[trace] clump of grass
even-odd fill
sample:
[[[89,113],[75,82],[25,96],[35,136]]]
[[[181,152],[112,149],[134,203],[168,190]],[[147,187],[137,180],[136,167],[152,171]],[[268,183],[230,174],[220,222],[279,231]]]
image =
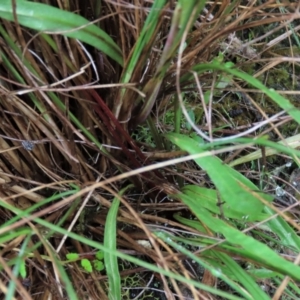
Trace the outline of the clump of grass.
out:
[[[60,299],[123,299],[131,297],[127,290],[139,287],[124,286],[130,273],[137,269],[142,287],[135,297],[142,300],[156,283],[158,297],[170,299],[179,298],[264,299],[299,298],[299,277],[298,256],[300,241],[297,233],[299,226],[294,220],[298,213],[297,193],[292,192],[298,185],[294,177],[284,184],[280,181],[278,169],[288,161],[297,172],[299,137],[294,132],[285,130],[287,125],[300,123],[300,114],[294,101],[298,94],[291,89],[298,84],[296,73],[298,59],[294,53],[295,45],[299,47],[297,4],[271,1],[261,4],[249,2],[168,1],[114,1],[62,2],[53,0],[39,3],[19,0],[2,0],[0,4],[0,58],[1,152],[0,156],[1,210],[0,238],[1,292],[7,298],[38,299],[50,297]],[[69,253],[75,253],[83,263],[89,263],[99,250],[104,255],[102,270],[64,260]],[[294,83],[279,90],[272,83],[279,69]],[[275,189],[289,186],[284,195],[292,200],[284,207],[276,200]],[[149,282],[142,280],[144,272],[151,274]],[[120,266],[129,261],[131,269],[125,270]],[[272,155],[272,163],[266,159]]]

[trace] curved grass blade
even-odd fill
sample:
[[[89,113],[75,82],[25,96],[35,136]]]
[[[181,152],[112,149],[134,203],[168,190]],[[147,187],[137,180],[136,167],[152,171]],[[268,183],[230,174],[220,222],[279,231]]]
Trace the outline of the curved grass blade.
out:
[[[220,207],[218,204],[218,195],[216,190],[202,187],[194,185],[185,185],[182,192],[190,196],[196,198],[200,205],[201,205],[205,208],[216,214],[220,214]],[[222,207],[222,212],[226,218],[229,218],[237,220],[250,222],[255,221],[260,221],[264,220],[270,216],[268,214],[258,213],[254,215],[250,214],[246,220],[245,217],[245,213],[236,211],[235,209],[227,206]]]
[[[261,150],[258,150],[238,158],[229,163],[229,166],[233,167],[234,166],[261,158],[262,154]],[[297,135],[289,137],[282,141],[280,141],[277,143],[294,149],[299,147],[300,145],[300,134],[297,134]],[[266,147],[265,150],[265,157],[277,154],[280,152],[278,149],[272,147]]]
[[[23,257],[26,251],[28,243],[29,243],[31,236],[31,234],[30,234],[28,235],[27,235],[23,242],[19,252],[17,256],[13,270],[13,274],[17,279],[19,275],[20,275],[21,267],[24,262]],[[16,287],[16,283],[14,280],[10,280],[6,295],[5,296],[5,300],[13,299],[15,293]]]
[[[76,240],[80,242],[95,248],[116,257],[126,260],[142,267],[146,268],[151,271],[156,272],[185,283],[189,285],[193,285],[198,288],[211,293],[218,295],[223,299],[238,300],[242,300],[243,298],[238,297],[227,292],[224,292],[218,289],[204,284],[198,281],[186,278],[182,276],[172,272],[159,267],[152,263],[148,263],[142,260],[126,254],[122,252],[114,250],[109,249],[100,243],[68,231],[62,227],[55,225],[44,220],[39,218],[35,218],[35,222],[39,224],[44,227],[49,228],[58,233],[60,233]],[[0,206],[21,213],[22,211],[4,202],[0,202]],[[7,231],[3,227],[3,230],[0,229],[0,235]],[[72,299],[78,299],[76,298],[69,298]],[[31,215],[27,215],[28,218]]]
[[[121,65],[123,65],[122,53],[111,37],[95,25],[89,23],[89,21],[82,17],[73,13],[56,8],[45,4],[32,2],[21,0],[15,0],[16,4],[16,12],[19,24],[38,31],[50,31],[53,33],[60,33],[66,36],[77,39],[95,47],[113,59]],[[14,21],[12,4],[12,0],[1,0],[0,5],[0,17],[10,21]]]
[[[234,211],[240,214],[244,214],[245,218],[249,217],[254,218],[262,212],[264,204],[256,197],[255,192],[252,193],[247,190],[255,191],[257,188],[252,182],[235,170],[224,164],[217,156],[209,156],[195,159],[195,161],[202,169],[206,171],[211,179],[214,183],[221,196],[221,201],[225,201],[224,207],[229,210]],[[186,151],[192,154],[196,154],[202,152],[201,148],[196,141],[186,136],[173,133],[166,135],[169,139],[181,149]],[[272,200],[266,198],[267,201]]]
[[[147,95],[146,100],[142,108],[137,115],[135,120],[136,124],[140,124],[144,122],[148,116],[155,102],[157,96],[165,75],[170,65],[172,60],[176,55],[180,42],[184,35],[185,31],[189,30],[202,9],[204,8],[206,1],[202,0],[192,0],[188,1],[184,0],[181,0],[177,2],[172,18],[170,30],[166,40],[162,54],[159,61],[154,75],[147,83],[143,88],[143,92]]]
[[[155,232],[154,234],[168,244],[179,251],[179,252],[184,254],[200,265],[207,269],[215,276],[219,278],[225,282],[246,299],[252,300],[255,299],[270,299],[267,296],[249,275],[231,258],[225,254],[214,251],[209,251],[221,259],[225,264],[224,266],[220,265],[220,268],[211,265],[196,255],[195,255],[174,241],[173,242],[172,236],[164,232]],[[231,269],[232,273],[239,276],[239,281],[249,290],[246,291],[230,278],[221,270],[226,266],[226,267]]]
[[[213,216],[207,209],[203,208],[195,198],[183,193],[175,196],[181,199],[199,219],[215,233],[221,233],[229,243],[239,246],[248,251],[252,258],[280,272],[285,275],[295,276],[300,278],[300,268],[280,257],[276,252],[272,250],[266,245],[232,227],[224,221]],[[222,164],[220,160],[216,157],[206,157],[204,162],[203,158],[195,159],[196,163],[207,171],[211,179],[219,190],[222,197],[227,203],[235,204],[240,212],[244,211],[245,215],[251,214],[260,213],[263,206],[261,202],[258,209],[250,207],[252,205],[257,205],[255,196],[244,190],[243,197],[239,193],[243,191],[243,187],[247,187],[247,190],[255,190],[255,185],[246,178],[228,166]],[[192,154],[198,153],[202,150],[198,143],[188,137],[177,134],[168,134],[167,137],[180,148]],[[230,189],[231,187],[235,192],[234,194]],[[247,202],[239,204],[243,202],[247,198]],[[236,199],[228,199],[232,197]],[[227,185],[230,181],[230,186]]]
[[[109,299],[114,300],[121,300],[121,278],[120,276],[117,257],[109,252],[104,252],[104,260],[106,271],[108,277],[109,291]],[[116,251],[117,247],[116,240],[116,231],[117,226],[116,222],[117,216],[120,200],[115,197],[109,210],[106,221],[105,225],[104,238],[104,246],[111,250]],[[119,194],[121,196],[130,188],[134,185],[130,185],[120,191]]]
[[[281,256],[264,244],[247,235],[228,224],[224,221],[215,217],[208,211],[200,206],[198,202],[194,199],[184,194],[181,194],[177,196],[180,198],[183,203],[185,203],[196,216],[200,220],[211,230],[216,233],[222,234],[228,242],[238,249],[240,246],[245,251],[244,253],[248,252],[248,256],[252,258],[251,259],[263,264],[264,266],[268,266],[269,268],[277,271],[283,275],[290,276],[294,278],[300,279],[300,267],[295,265],[281,257]]]
[[[244,72],[238,70],[234,68],[232,63],[228,63],[222,64],[214,60],[213,62],[205,64],[200,64],[193,67],[192,70],[200,74],[207,71],[216,70],[222,71],[226,73],[230,74],[242,79],[265,94],[272,99],[275,103],[289,114],[296,122],[300,123],[300,111],[288,100],[275,91],[273,88],[268,88],[257,79],[250,75]],[[180,79],[183,82],[193,79],[189,72]]]

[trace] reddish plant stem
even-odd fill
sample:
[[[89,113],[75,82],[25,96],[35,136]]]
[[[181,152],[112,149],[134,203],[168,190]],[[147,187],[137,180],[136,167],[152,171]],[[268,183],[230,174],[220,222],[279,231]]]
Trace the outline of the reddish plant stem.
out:
[[[147,160],[147,157],[142,153],[140,149],[135,143],[128,133],[122,126],[116,118],[98,93],[94,90],[88,90],[88,98],[98,104],[94,106],[95,111],[98,115],[107,128],[114,142],[122,149],[124,154],[125,154],[132,164],[134,168],[138,168],[142,167]],[[135,152],[139,159],[138,161],[132,152],[128,150],[128,148],[125,143],[126,142],[129,144]],[[157,171],[153,171],[158,178],[162,178],[162,175]],[[148,174],[147,178],[149,179],[152,178]]]

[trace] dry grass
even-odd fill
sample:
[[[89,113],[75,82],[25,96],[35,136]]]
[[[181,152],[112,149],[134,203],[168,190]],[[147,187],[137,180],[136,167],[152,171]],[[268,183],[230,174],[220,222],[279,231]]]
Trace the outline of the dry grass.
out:
[[[51,246],[42,239],[43,229],[35,224],[34,217],[38,216],[55,224],[68,212],[63,228],[68,228],[75,217],[76,225],[80,223],[77,211],[84,208],[88,211],[82,231],[75,226],[72,230],[93,240],[102,242],[107,212],[111,205],[111,200],[127,183],[134,183],[134,188],[122,200],[118,216],[117,245],[119,249],[187,277],[194,277],[193,268],[181,263],[182,257],[167,246],[154,241],[150,229],[161,227],[168,223],[168,230],[182,229],[186,232],[197,234],[196,230],[181,224],[172,217],[174,212],[190,213],[180,201],[171,201],[167,196],[178,192],[179,184],[193,183],[210,184],[204,173],[198,170],[191,161],[183,163],[177,167],[171,166],[127,176],[117,176],[183,154],[179,151],[175,151],[161,135],[174,129],[175,124],[164,124],[163,117],[172,108],[177,94],[176,81],[178,70],[176,50],[170,58],[162,58],[164,45],[170,36],[171,19],[174,8],[170,0],[161,13],[155,31],[133,69],[129,80],[125,82],[125,72],[153,1],[102,1],[101,11],[97,12],[95,1],[71,1],[70,7],[64,7],[61,1],[50,0],[51,4],[82,15],[99,26],[112,37],[121,49],[125,65],[121,66],[104,54],[76,40],[53,34],[53,45],[42,34],[2,19],[0,37],[0,50],[3,55],[0,64],[0,112],[1,116],[0,153],[0,196],[3,201],[24,211],[39,202],[44,204],[34,211],[32,221],[24,218],[7,228],[6,232],[29,225],[36,234],[30,239],[29,246],[43,240],[41,246],[33,251],[34,257],[27,260],[27,279],[17,281],[17,289],[24,299],[60,299],[64,299],[61,285],[57,283],[56,272],[46,257],[51,257],[49,246],[57,250],[62,236],[50,236]],[[288,63],[291,76],[298,86],[297,72],[299,57],[292,46],[293,32],[290,32],[289,23],[296,29],[294,35],[298,36],[298,4],[267,1],[260,5],[253,1],[241,1],[234,4],[230,1],[208,2],[206,8],[199,16],[187,36],[188,44],[181,56],[180,72],[182,77],[190,75],[191,66],[212,61],[222,50],[226,60],[235,60],[238,68],[245,69],[250,65],[255,65],[253,77],[265,78],[272,69]],[[107,277],[98,273],[87,274],[78,264],[68,266],[68,274],[80,299],[107,299],[106,282]],[[239,123],[229,132],[222,128],[215,130],[217,126],[232,124],[230,116],[239,115],[237,105],[229,106],[229,115],[224,114],[217,105],[205,102],[214,116],[208,123],[202,115],[198,124],[201,129],[222,137],[251,129],[252,124]],[[243,92],[250,100],[244,104],[244,110],[256,112],[249,115],[252,122],[262,122],[266,117],[265,110],[245,83],[236,81],[222,90]],[[4,269],[2,273],[0,287],[3,292],[13,276],[6,262],[15,256],[25,238],[21,235],[1,245],[0,256]],[[173,291],[184,300],[185,289],[173,279],[170,290],[167,277],[154,273],[155,282],[160,282],[163,293],[157,294],[158,299],[174,299]],[[201,92],[193,79],[182,81],[180,88],[187,94],[187,107],[202,107]],[[93,248],[73,239],[67,239],[58,254],[63,261],[67,252],[75,252],[87,257],[93,252]],[[145,126],[145,119],[155,127],[152,132],[157,148],[152,147],[132,137],[139,136],[140,125]],[[198,77],[204,92],[216,88],[216,74],[206,72]],[[71,189],[71,184],[76,185],[82,192],[48,203],[43,203],[44,199]],[[188,295],[193,299],[215,299],[212,295],[192,288]],[[282,118],[278,118],[268,128],[276,137],[281,137]],[[202,282],[210,286],[215,286],[218,279],[206,271],[202,276]],[[1,225],[15,216],[12,211],[0,208]],[[131,273],[149,274],[145,268],[120,271],[122,278]],[[148,249],[139,244],[139,240],[151,240],[155,248]],[[290,50],[283,55],[278,52],[284,42]],[[9,44],[5,32],[14,44]],[[264,132],[259,129],[249,134]],[[99,212],[94,211],[101,205]]]

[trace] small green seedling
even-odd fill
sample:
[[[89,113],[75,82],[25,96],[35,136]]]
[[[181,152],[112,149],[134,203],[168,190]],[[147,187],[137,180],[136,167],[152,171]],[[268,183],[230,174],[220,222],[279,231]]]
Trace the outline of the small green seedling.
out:
[[[87,272],[91,273],[93,269],[92,265],[90,261],[87,259],[85,258],[81,260],[81,265]]]
[[[66,256],[66,257],[69,261],[70,262],[74,262],[80,260],[81,267],[86,271],[89,273],[90,273],[94,270],[99,272],[105,269],[103,262],[100,260],[103,260],[104,255],[102,251],[98,251],[95,255],[95,259],[91,259],[80,257],[79,254],[75,253],[68,253]]]

